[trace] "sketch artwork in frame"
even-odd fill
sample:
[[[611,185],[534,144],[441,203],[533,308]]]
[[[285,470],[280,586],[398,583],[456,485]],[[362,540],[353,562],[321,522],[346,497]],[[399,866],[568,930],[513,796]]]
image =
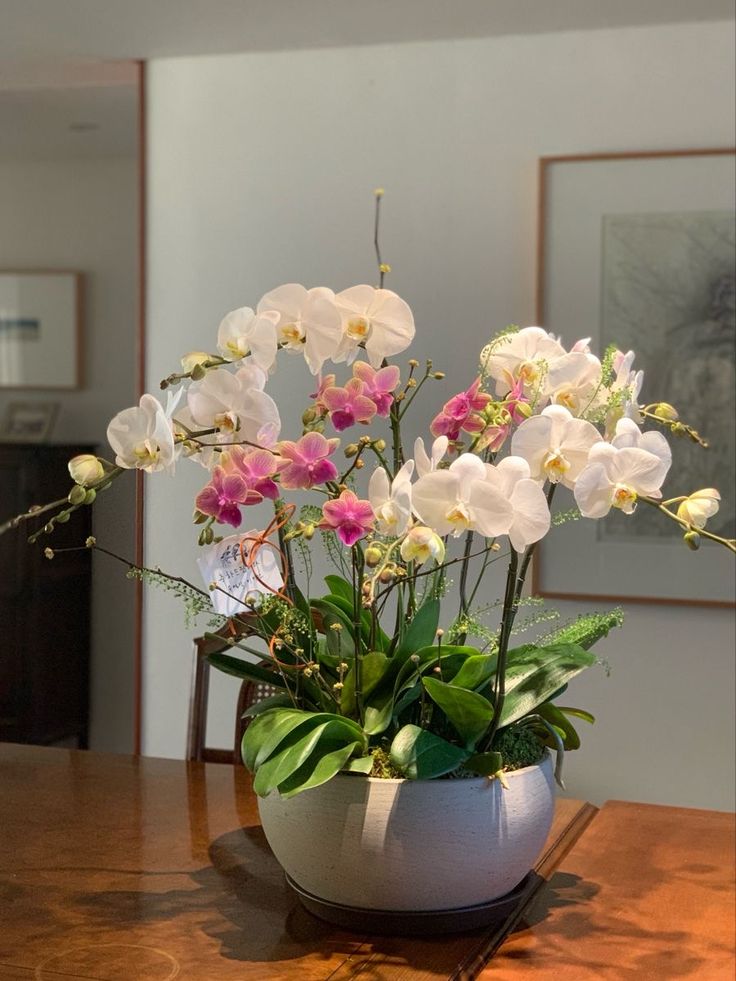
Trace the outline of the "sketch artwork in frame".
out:
[[[662,492],[669,498],[705,487],[719,487],[723,506],[708,528],[725,537],[735,537],[736,427],[736,189],[734,185],[734,149],[707,150],[550,157],[540,160],[539,257],[537,291],[538,322],[569,344],[582,337],[592,337],[591,348],[602,354],[609,345],[637,352],[634,367],[645,371],[641,402],[673,402],[684,421],[698,430],[710,445],[707,449],[669,435],[674,461]],[[580,518],[552,531],[539,550],[534,571],[535,592],[550,597],[732,606],[736,592],[732,554],[708,542],[697,552],[688,551],[675,524],[642,506],[631,516],[615,513],[600,522]],[[558,508],[568,510],[575,502],[563,499]]]
[[[82,338],[82,277],[81,273],[62,270],[0,270],[0,388],[49,390],[76,389],[81,386]]]

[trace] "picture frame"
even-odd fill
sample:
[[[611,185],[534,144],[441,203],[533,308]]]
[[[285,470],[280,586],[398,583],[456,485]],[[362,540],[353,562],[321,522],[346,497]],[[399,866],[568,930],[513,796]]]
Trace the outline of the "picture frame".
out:
[[[0,424],[0,442],[23,443],[43,443],[49,439],[59,412],[59,403],[51,402],[31,402],[20,401],[8,403],[5,413]]]
[[[736,149],[726,148],[551,156],[539,160],[538,255],[536,293],[537,322],[569,345],[580,338],[591,337],[591,348],[602,357],[609,344],[636,352],[635,369],[644,369],[643,402],[669,401],[712,444],[709,450],[669,435],[674,461],[663,490],[666,497],[690,493],[702,487],[718,486],[722,493],[721,511],[707,526],[719,534],[734,538],[735,397],[736,329],[734,322],[734,240],[736,205],[733,175]],[[598,522],[579,517],[553,529],[535,554],[532,588],[537,595],[554,599],[733,607],[736,590],[733,556],[705,540],[697,552],[688,551],[676,524],[641,506],[631,517],[616,513]],[[553,511],[574,508],[570,494],[559,493]]]
[[[83,329],[83,274],[77,271],[64,270],[0,269],[0,389],[69,390],[79,389],[83,383],[82,371],[83,357],[82,341]]]

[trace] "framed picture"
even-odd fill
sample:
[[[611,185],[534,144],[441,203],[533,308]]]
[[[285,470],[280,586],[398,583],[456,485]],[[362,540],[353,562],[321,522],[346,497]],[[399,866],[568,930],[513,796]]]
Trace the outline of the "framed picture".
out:
[[[0,442],[42,443],[50,437],[59,409],[59,403],[29,402],[10,402],[7,407],[5,414],[0,424]]]
[[[537,322],[569,343],[590,336],[593,349],[601,355],[609,345],[636,352],[635,368],[644,369],[643,402],[668,401],[709,443],[709,449],[670,435],[674,461],[663,490],[667,498],[710,486],[721,489],[721,511],[707,526],[721,536],[735,537],[736,410],[736,211],[733,148],[690,151],[646,152],[541,158],[540,166],[539,241],[537,295]],[[689,552],[675,523],[662,518],[652,509],[641,507],[630,518],[617,512],[599,522],[581,518],[549,533],[535,560],[534,589],[540,595],[560,598],[732,606],[736,592],[733,556],[721,547],[704,541],[699,551]],[[575,506],[569,494],[557,494],[561,511]]]
[[[79,272],[61,271],[25,271],[0,271],[0,388],[75,389],[82,385],[82,276]]]

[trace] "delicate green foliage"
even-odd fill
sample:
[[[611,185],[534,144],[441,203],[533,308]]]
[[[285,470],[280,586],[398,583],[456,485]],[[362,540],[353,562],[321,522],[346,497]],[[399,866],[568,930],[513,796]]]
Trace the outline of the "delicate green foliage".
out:
[[[559,511],[552,514],[551,522],[553,526],[561,526],[567,523],[580,520],[582,516],[578,508],[574,507],[563,511]]]
[[[498,773],[503,768],[504,762],[502,754],[496,751],[487,751],[489,752],[477,753],[470,757],[463,765],[463,769],[471,772],[476,775],[486,776],[490,777]]]
[[[586,650],[590,649],[597,641],[608,635],[611,629],[622,626],[624,619],[624,614],[622,608],[615,608],[605,613],[592,613],[582,615],[546,636],[539,641],[541,645],[564,644],[576,644]]]
[[[360,667],[362,696],[367,699],[375,689],[385,674],[391,662],[383,652],[370,652],[362,657]],[[341,693],[340,705],[341,711],[345,714],[350,715],[356,711],[355,690],[355,670],[352,666],[345,679],[344,686]]]
[[[402,774],[410,779],[432,779],[450,772],[455,769],[467,759],[470,753],[450,743],[436,734],[412,724],[403,727],[393,740],[390,752],[390,759],[393,764]]]
[[[127,573],[127,578],[140,580],[145,585],[155,586],[171,593],[183,602],[185,614],[185,627],[190,629],[197,617],[202,614],[213,614],[213,608],[210,596],[204,593],[190,584],[156,570],[142,569],[138,567],[131,567]]]
[[[436,634],[439,622],[440,604],[436,598],[429,598],[418,610],[400,641],[396,651],[396,656],[400,659],[423,647],[432,644]]]

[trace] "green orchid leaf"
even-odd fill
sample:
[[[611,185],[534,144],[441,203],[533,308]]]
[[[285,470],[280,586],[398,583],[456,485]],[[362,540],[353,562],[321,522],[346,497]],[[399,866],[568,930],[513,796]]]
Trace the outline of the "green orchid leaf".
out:
[[[393,740],[389,754],[392,763],[409,779],[432,779],[453,771],[467,759],[470,754],[461,748],[454,745],[432,733],[410,724],[403,727]]]
[[[358,727],[356,736],[356,726],[349,720],[326,713],[320,713],[321,722],[315,726],[301,726],[291,731],[280,743],[277,751],[256,767],[253,789],[260,796],[266,796],[280,785],[306,762],[313,753],[329,741],[331,749],[348,744],[352,747],[363,745],[363,734]]]
[[[250,705],[242,714],[241,718],[252,718],[274,708],[288,707],[293,705],[291,698],[286,694],[275,694],[275,695],[264,698]]]
[[[484,655],[477,652],[465,658],[460,668],[454,675],[443,680],[449,680],[453,685],[475,691],[487,683],[495,674],[497,663],[497,654]]]
[[[440,601],[435,598],[429,598],[417,611],[397,647],[395,655],[401,661],[421,649],[433,643],[438,627],[440,611]]]
[[[423,686],[430,697],[439,707],[456,730],[468,749],[472,749],[487,730],[493,717],[493,706],[488,700],[478,693],[444,682],[432,677],[423,677]]]
[[[390,662],[385,654],[377,651],[366,653],[360,660],[360,669],[363,695],[364,699],[368,698],[380,682],[388,669]],[[353,663],[344,680],[344,686],[341,693],[340,707],[343,714],[350,716],[356,711],[355,688],[355,667]]]
[[[364,723],[363,727],[366,734],[371,735],[377,735],[384,732],[390,724],[394,713],[394,701],[393,686],[387,687],[381,684],[374,690],[364,706]]]
[[[322,620],[322,631],[325,637],[327,653],[341,660],[346,660],[354,655],[354,626],[348,616],[343,611],[327,601],[313,598],[310,602],[313,609],[318,612]],[[333,630],[333,624],[338,624],[339,630]]]
[[[334,574],[325,576],[324,581],[331,594],[339,596],[348,601],[352,604],[353,600],[353,586],[346,580],[340,576]]]
[[[373,757],[369,754],[368,756],[356,757],[349,759],[342,769],[347,772],[369,775],[373,768]]]
[[[205,657],[208,663],[223,673],[245,680],[265,683],[278,688],[285,688],[286,684],[280,674],[269,669],[252,662],[226,654],[210,654]]]
[[[574,644],[561,644],[538,648],[529,646],[508,652],[506,683],[506,695],[501,717],[502,728],[534,711],[538,706],[547,701],[564,685],[582,671],[596,663],[595,655]]]
[[[323,745],[304,762],[301,767],[282,783],[278,789],[281,796],[286,799],[304,791],[324,784],[337,774],[343,768],[353,753],[360,751],[361,744],[357,741],[343,746],[336,746],[329,740],[325,740]]]
[[[562,741],[565,750],[577,750],[580,746],[580,739],[578,734],[571,722],[559,708],[549,702],[545,702],[537,707],[536,713],[549,724],[554,727]],[[554,739],[549,745],[556,746]]]
[[[256,717],[244,733],[242,744],[242,755],[245,766],[252,772],[275,751],[283,739],[294,729],[303,725],[311,727],[319,724],[321,713],[311,713],[300,709],[276,708],[267,711]]]
[[[595,724],[595,717],[589,712],[585,710],[573,707],[557,706],[561,712],[568,716],[578,718],[590,724]]]
[[[501,754],[494,751],[475,754],[463,763],[464,768],[483,776],[492,776],[499,772],[503,766],[503,760]]]

